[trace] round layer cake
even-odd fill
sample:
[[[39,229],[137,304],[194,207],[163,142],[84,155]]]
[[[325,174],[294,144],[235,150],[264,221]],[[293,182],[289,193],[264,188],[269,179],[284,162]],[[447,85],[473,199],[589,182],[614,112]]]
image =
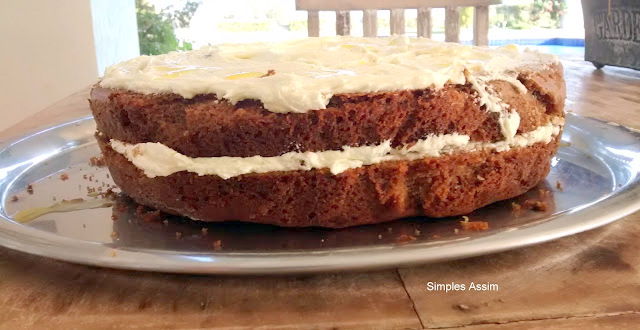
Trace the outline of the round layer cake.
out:
[[[516,47],[485,48],[397,36],[385,38],[328,37],[274,43],[226,44],[150,57],[145,55],[110,67],[91,93],[90,105],[97,123],[97,139],[115,183],[137,202],[166,212],[204,221],[236,220],[296,227],[343,227],[387,221],[412,216],[444,217],[465,214],[490,203],[521,195],[546,177],[564,125],[565,87],[561,65],[556,57],[531,51],[519,52]]]

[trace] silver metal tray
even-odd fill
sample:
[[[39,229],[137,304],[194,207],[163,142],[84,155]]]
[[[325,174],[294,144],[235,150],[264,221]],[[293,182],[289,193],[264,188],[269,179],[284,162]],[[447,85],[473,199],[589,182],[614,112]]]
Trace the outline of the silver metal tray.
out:
[[[493,204],[469,215],[470,221],[487,221],[491,229],[480,231],[462,230],[460,218],[438,219],[414,218],[389,223],[336,230],[320,229],[287,229],[270,226],[238,223],[204,224],[173,216],[157,215],[122,196],[110,207],[47,214],[25,223],[14,221],[17,211],[59,203],[62,199],[91,198],[87,196],[87,189],[105,190],[112,183],[105,168],[90,166],[87,161],[100,153],[93,137],[95,124],[91,116],[42,130],[8,143],[0,144],[0,245],[25,252],[71,262],[115,268],[184,273],[243,274],[291,273],[379,268],[439,261],[491,253],[539,243],[602,226],[640,209],[640,135],[623,127],[569,114],[563,137],[564,145],[553,159],[551,173],[541,186],[514,200]],[[523,210],[517,214],[513,212],[512,202],[522,204],[529,199],[545,201],[546,211]],[[29,183],[33,189],[33,195],[26,191]]]

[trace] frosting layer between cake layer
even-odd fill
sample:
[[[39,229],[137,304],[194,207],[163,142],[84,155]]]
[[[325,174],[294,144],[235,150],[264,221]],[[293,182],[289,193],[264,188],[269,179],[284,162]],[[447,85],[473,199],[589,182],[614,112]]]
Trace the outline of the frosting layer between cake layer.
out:
[[[413,160],[428,157],[437,157],[458,152],[469,152],[490,149],[498,152],[507,151],[515,147],[524,147],[539,143],[549,143],[561,130],[564,119],[556,116],[551,122],[530,132],[516,135],[511,139],[492,143],[470,141],[470,136],[457,134],[432,135],[420,140],[413,145],[400,148],[392,148],[389,140],[374,146],[345,147],[341,150],[334,150],[314,152],[290,152],[279,156],[269,157],[256,156],[250,157],[187,157],[160,143],[147,143],[131,144],[111,139],[110,144],[111,148],[124,156],[137,167],[142,170],[147,177],[167,176],[177,172],[186,171],[204,175],[217,175],[224,179],[250,173],[260,173],[328,168],[334,175],[350,169],[392,160]]]

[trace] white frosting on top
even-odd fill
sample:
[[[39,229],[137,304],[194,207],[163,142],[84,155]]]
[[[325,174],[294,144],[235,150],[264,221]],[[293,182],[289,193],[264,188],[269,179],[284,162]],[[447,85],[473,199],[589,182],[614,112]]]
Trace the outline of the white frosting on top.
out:
[[[488,149],[500,152],[509,150],[514,147],[527,147],[539,142],[549,143],[554,136],[558,135],[565,120],[557,116],[552,122],[540,127],[533,131],[517,135],[507,140],[492,143],[484,142],[470,142],[470,136],[457,134],[431,135],[408,147],[392,148],[389,140],[378,145],[353,147],[345,147],[341,150],[310,152],[290,152],[279,156],[269,157],[256,156],[248,157],[188,157],[160,143],[150,143],[130,144],[115,140],[109,141],[112,149],[123,155],[148,177],[167,176],[177,172],[186,171],[204,175],[217,175],[224,179],[250,173],[263,173],[277,171],[305,170],[327,168],[334,174],[338,174],[346,170],[390,160],[413,160],[428,157],[436,157],[457,152],[467,152]]]
[[[108,88],[120,88],[147,94],[169,92],[191,98],[199,94],[213,93],[233,103],[246,99],[259,99],[269,111],[280,113],[301,113],[313,110],[324,109],[333,95],[343,93],[388,91],[430,88],[440,88],[446,83],[465,84],[465,72],[479,94],[479,100],[488,110],[497,112],[503,110],[501,100],[487,90],[486,82],[496,79],[508,81],[523,93],[527,89],[518,81],[516,69],[525,68],[536,70],[558,61],[555,56],[531,51],[520,52],[513,45],[496,48],[469,46],[456,43],[444,43],[422,38],[409,38],[405,36],[394,36],[387,38],[336,37],[311,38],[274,43],[228,44],[207,46],[195,51],[170,53],[156,56],[142,56],[108,67],[99,85]]]

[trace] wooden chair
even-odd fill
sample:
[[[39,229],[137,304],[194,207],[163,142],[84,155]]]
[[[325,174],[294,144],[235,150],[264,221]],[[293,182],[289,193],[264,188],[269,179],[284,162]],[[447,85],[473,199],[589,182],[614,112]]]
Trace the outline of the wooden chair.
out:
[[[336,11],[336,34],[341,35],[350,35],[350,10],[363,10],[363,29],[365,37],[377,37],[377,10],[390,10],[390,34],[405,34],[405,28],[404,9],[418,9],[417,26],[417,36],[431,38],[431,8],[445,8],[445,41],[459,42],[460,24],[460,7],[474,7],[473,41],[474,45],[488,45],[489,18],[488,11],[488,5],[500,4],[503,0],[296,0],[296,9],[308,11],[308,36],[319,36],[319,11]]]

